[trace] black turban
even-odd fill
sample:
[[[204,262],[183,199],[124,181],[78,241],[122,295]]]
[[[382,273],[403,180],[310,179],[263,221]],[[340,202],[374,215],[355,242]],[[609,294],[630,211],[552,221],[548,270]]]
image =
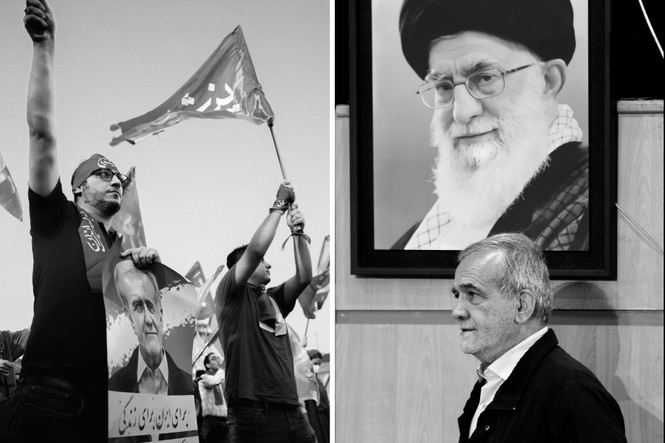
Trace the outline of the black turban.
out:
[[[399,25],[403,52],[409,64],[422,79],[427,75],[430,45],[431,41],[442,36],[452,35],[467,31],[481,32],[522,44],[545,60],[560,58],[569,64],[575,49],[575,36],[573,24],[573,10],[569,0],[404,0],[400,14]]]

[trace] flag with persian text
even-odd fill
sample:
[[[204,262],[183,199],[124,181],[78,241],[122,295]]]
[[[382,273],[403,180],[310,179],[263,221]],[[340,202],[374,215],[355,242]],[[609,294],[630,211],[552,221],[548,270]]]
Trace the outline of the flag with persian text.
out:
[[[168,99],[156,108],[138,117],[112,125],[111,131],[121,130],[121,134],[111,140],[110,145],[114,146],[124,141],[134,144],[190,118],[209,119],[222,119],[227,118],[242,119],[257,124],[272,121],[275,115],[265,97],[257,76],[240,25],[225,38],[212,54],[186,83]]]

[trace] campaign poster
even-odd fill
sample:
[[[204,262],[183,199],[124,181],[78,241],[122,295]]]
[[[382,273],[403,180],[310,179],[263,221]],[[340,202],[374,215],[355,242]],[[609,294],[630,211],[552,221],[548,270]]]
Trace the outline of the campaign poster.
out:
[[[196,289],[191,283],[174,271],[161,263],[155,263],[147,268],[137,268],[131,259],[121,259],[118,250],[106,264],[103,272],[104,298],[107,320],[107,335],[109,407],[108,435],[110,442],[126,442],[153,441],[198,443],[198,435],[191,364],[192,346],[195,332]]]

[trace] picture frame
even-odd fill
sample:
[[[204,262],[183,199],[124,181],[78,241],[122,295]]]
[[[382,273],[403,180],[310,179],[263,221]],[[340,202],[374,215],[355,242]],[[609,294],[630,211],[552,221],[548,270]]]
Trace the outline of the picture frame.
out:
[[[351,274],[363,277],[453,278],[459,250],[416,250],[392,249],[392,243],[405,228],[422,219],[436,198],[429,176],[436,153],[428,144],[431,111],[423,106],[415,92],[423,82],[411,69],[401,51],[399,32],[399,11],[402,1],[384,0],[361,1],[349,0],[350,140]],[[617,189],[616,102],[611,103],[609,92],[609,22],[610,0],[573,0],[577,46],[567,71],[568,75],[562,93],[568,88],[574,88],[560,103],[578,100],[572,107],[585,135],[584,144],[589,147],[589,249],[569,251],[544,251],[553,280],[616,280],[616,195]],[[419,196],[429,194],[423,203]]]

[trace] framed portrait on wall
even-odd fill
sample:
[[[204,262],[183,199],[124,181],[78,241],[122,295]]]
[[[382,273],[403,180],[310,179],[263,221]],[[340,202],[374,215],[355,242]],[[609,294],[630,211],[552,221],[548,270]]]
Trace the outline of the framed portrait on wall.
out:
[[[452,278],[458,252],[470,244],[495,233],[523,232],[535,241],[546,253],[552,279],[616,279],[616,117],[609,99],[609,0],[536,0],[528,2],[509,0],[389,0],[349,1],[350,24],[351,244],[351,273],[360,276]]]

